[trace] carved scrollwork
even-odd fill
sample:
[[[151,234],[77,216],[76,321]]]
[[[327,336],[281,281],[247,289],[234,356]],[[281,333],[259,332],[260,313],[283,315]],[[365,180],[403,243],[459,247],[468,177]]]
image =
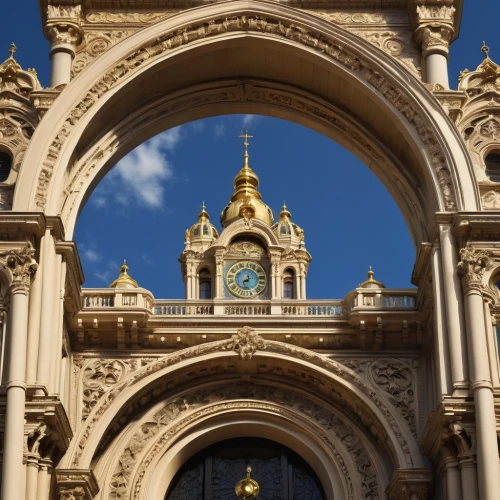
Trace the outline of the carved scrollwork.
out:
[[[236,334],[232,336],[232,342],[227,347],[239,353],[240,359],[245,360],[250,360],[257,350],[265,348],[264,341],[256,332],[255,330],[249,327],[244,327],[239,329]]]
[[[338,62],[367,81],[388,101],[399,111],[416,131],[422,141],[435,169],[446,210],[456,210],[456,202],[453,184],[442,149],[425,117],[418,115],[417,111],[403,92],[360,60],[358,56],[331,40],[325,35],[319,35],[293,23],[269,16],[245,15],[239,15],[231,17],[216,18],[175,31],[167,33],[148,42],[134,53],[119,61],[89,89],[70,112],[54,139],[42,163],[35,199],[37,208],[44,209],[51,176],[65,142],[80,119],[94,104],[132,72],[136,72],[147,61],[159,58],[163,54],[199,40],[235,31],[255,32],[273,34],[311,48]]]
[[[27,294],[30,288],[31,278],[36,271],[38,264],[34,258],[35,250],[30,242],[27,242],[26,246],[15,250],[8,250],[4,252],[0,252],[0,263],[11,270],[13,278],[11,285],[11,293],[21,292]]]
[[[481,250],[476,250],[473,246],[470,245],[460,250],[460,256],[461,260],[458,264],[457,271],[466,285],[470,286],[473,285],[480,285],[485,271],[489,269],[493,266],[493,262],[488,252]]]

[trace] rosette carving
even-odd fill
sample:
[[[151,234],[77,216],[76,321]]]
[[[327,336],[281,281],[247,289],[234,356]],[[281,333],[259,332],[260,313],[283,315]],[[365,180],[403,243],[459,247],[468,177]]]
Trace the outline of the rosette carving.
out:
[[[239,329],[236,334],[232,336],[232,343],[228,347],[237,352],[242,360],[250,360],[257,350],[265,348],[264,341],[255,331],[255,330],[249,327],[244,327]]]

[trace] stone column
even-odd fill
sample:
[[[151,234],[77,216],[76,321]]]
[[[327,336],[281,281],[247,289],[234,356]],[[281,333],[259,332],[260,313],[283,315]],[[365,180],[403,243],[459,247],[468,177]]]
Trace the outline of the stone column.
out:
[[[438,400],[441,401],[443,396],[452,393],[450,381],[451,379],[449,363],[448,334],[446,320],[446,311],[444,298],[443,279],[441,260],[441,248],[437,241],[433,246],[432,251],[432,275],[434,300],[434,346],[437,384]]]
[[[27,461],[27,466],[26,489],[26,500],[38,500],[38,479],[39,469],[38,458],[35,456],[28,456]]]
[[[38,477],[37,500],[49,500],[52,471],[53,468],[51,460],[47,459],[40,459],[39,462],[40,469],[39,472]]]
[[[464,396],[468,394],[468,369],[467,346],[463,314],[463,303],[460,279],[456,272],[456,267],[458,263],[458,251],[454,237],[449,226],[441,226],[439,231],[440,237],[441,249],[444,297],[445,299],[448,339],[448,343],[450,355],[450,363],[452,382],[454,390],[458,392],[462,391]]]
[[[91,500],[96,496],[99,491],[99,486],[92,470],[83,470],[77,469],[73,470],[57,469],[56,472],[55,484],[56,490],[56,498],[86,500]]]
[[[478,493],[478,488],[477,473],[476,462],[473,457],[467,456],[460,456],[459,459],[459,466],[461,473],[461,478],[463,495],[464,500],[479,500]]]
[[[476,249],[470,245],[460,251],[461,260],[457,269],[462,279],[466,317],[467,333],[470,361],[470,373],[475,406],[478,482],[480,500],[496,500],[500,491],[500,472],[493,391],[489,367],[486,335],[487,333],[484,316],[482,289],[481,281],[485,270],[492,266],[492,262],[487,252]]]
[[[222,299],[223,297],[223,289],[222,285],[223,273],[223,265],[224,261],[223,254],[216,254],[216,267],[215,290],[215,298]]]
[[[19,250],[9,250],[0,254],[0,259],[3,265],[11,271],[13,279],[10,288],[11,300],[9,318],[9,340],[6,356],[9,361],[8,370],[6,378],[6,407],[2,474],[1,499],[18,499],[24,495],[19,491],[24,490],[24,467],[23,463],[24,443],[24,430],[26,390],[26,357],[27,341],[29,293],[31,277],[38,266],[33,258],[35,251],[29,242],[25,247]]]
[[[417,0],[420,5],[417,6],[417,20],[416,39],[421,45],[423,58],[425,65],[425,81],[430,84],[440,87],[443,89],[449,89],[448,69],[447,65],[449,57],[449,46],[454,33],[454,18],[455,8],[451,6],[441,5],[433,5],[423,0]]]
[[[306,282],[307,270],[304,264],[301,264],[301,291],[300,298],[303,300],[307,299],[306,298]]]
[[[462,488],[460,471],[458,467],[459,463],[458,459],[455,457],[448,457],[443,460],[443,465],[446,477],[447,492],[446,496],[447,500],[462,500]]]
[[[48,5],[48,19],[45,28],[45,36],[51,43],[50,57],[52,65],[51,72],[50,86],[55,87],[59,85],[69,83],[71,79],[72,62],[75,56],[76,47],[82,42],[83,36],[83,32],[80,26],[81,9],[79,5],[75,6],[60,6]]]

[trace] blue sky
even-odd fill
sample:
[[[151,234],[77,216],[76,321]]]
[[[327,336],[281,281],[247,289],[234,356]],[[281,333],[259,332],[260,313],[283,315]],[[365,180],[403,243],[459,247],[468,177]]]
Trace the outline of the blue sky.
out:
[[[398,208],[383,186],[369,169],[347,151],[327,138],[293,123],[266,117],[243,115],[230,115],[192,122],[166,132],[137,148],[112,169],[95,190],[80,215],[75,236],[79,247],[86,278],[85,286],[105,287],[118,275],[120,263],[126,258],[130,266],[130,274],[159,298],[182,298],[184,293],[178,258],[183,248],[184,231],[196,221],[201,203],[205,201],[213,222],[218,226],[219,215],[232,193],[232,181],[242,164],[243,147],[238,135],[246,127],[255,136],[250,147],[250,164],[259,176],[264,201],[277,213],[285,199],[295,222],[304,227],[307,247],[313,258],[308,277],[308,298],[341,298],[365,279],[368,266],[372,265],[378,279],[390,287],[409,287],[415,253],[407,228]],[[48,58],[49,46],[43,36],[36,0],[19,0],[2,6],[0,48],[7,58],[9,44],[14,40],[19,48],[16,57],[24,68],[35,67],[43,85],[48,85],[50,66]],[[474,69],[484,58],[479,50],[484,38],[491,49],[490,56],[500,62],[500,40],[497,35],[500,6],[498,0],[466,0],[460,38],[452,47],[450,66],[450,84],[455,89],[459,72],[465,68]],[[327,162],[335,168],[325,168]]]

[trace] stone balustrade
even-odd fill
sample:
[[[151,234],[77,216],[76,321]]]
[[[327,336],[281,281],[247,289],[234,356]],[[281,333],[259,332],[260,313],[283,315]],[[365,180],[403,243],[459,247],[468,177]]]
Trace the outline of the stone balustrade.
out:
[[[93,309],[113,308],[146,309],[156,316],[203,316],[238,315],[259,316],[272,315],[318,317],[347,317],[355,311],[372,310],[416,310],[416,290],[408,289],[403,290],[389,289],[358,289],[349,293],[344,300],[274,300],[256,301],[228,300],[155,300],[151,293],[144,289],[83,289],[82,294],[84,310]]]

